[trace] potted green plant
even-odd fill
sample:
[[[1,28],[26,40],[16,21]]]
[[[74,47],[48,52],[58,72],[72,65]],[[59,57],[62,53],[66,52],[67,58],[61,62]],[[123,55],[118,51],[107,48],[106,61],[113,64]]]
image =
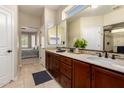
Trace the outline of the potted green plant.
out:
[[[77,54],[79,52],[79,48],[86,48],[87,44],[87,41],[84,39],[77,39],[74,43],[74,47],[76,48],[75,51]]]

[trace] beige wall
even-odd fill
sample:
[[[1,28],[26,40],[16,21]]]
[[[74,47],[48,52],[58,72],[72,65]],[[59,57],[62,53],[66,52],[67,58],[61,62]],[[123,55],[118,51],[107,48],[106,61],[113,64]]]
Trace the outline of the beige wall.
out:
[[[68,28],[68,45],[69,47],[73,47],[74,41],[79,38],[83,38],[87,40],[88,44],[89,45],[85,48],[90,49],[97,49],[102,50],[103,48],[103,44],[102,46],[103,41],[103,37],[102,35],[103,31],[102,26],[103,28],[103,17],[101,16],[94,16],[90,17],[82,17],[70,22],[68,26],[69,30]],[[93,42],[94,41],[96,42]]]
[[[108,25],[117,23],[122,22],[124,22],[124,7],[121,8],[116,10],[114,10],[111,12],[105,15],[104,16],[104,25]]]
[[[41,17],[39,16],[35,16],[25,13],[21,11],[19,11],[19,27],[29,27],[40,28],[41,24]]]
[[[56,11],[45,7],[44,10],[43,14],[41,18],[41,22],[42,20],[41,25],[41,34],[42,32],[41,38],[42,40],[41,41],[42,45],[40,49],[41,52],[40,57],[41,55],[41,60],[40,60],[43,65],[45,66],[45,48],[51,47],[55,47],[55,45],[51,46],[53,45],[48,45],[48,41],[47,34],[48,28],[50,24],[53,25],[54,25],[56,24],[57,16],[56,12],[57,13]]]
[[[57,13],[57,23],[61,22],[62,20],[62,12],[66,7],[68,5],[65,5],[63,6],[58,9],[56,15]]]
[[[76,39],[81,37],[80,24],[80,18],[78,19],[73,21],[69,23],[68,23],[67,27],[68,26],[67,34],[68,36],[68,45],[69,47],[73,47],[74,41]]]
[[[52,48],[50,47],[56,47],[56,45],[49,45],[47,41],[48,41],[47,34],[48,36],[47,30],[48,32],[48,28],[56,24],[56,19],[57,21],[56,16],[57,18],[56,11],[48,8],[45,8],[44,11],[45,15],[44,13],[45,20],[44,25],[45,23],[45,40],[44,38],[45,42],[44,41],[45,45],[45,48],[50,48],[48,47]]]

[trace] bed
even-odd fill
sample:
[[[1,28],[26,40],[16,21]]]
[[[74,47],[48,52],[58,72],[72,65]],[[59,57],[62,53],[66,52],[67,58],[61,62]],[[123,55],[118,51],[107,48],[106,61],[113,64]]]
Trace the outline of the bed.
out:
[[[30,48],[26,49],[22,49],[22,54],[21,52],[22,58],[22,59],[29,58],[39,57],[38,56],[39,54],[38,49],[35,49]]]

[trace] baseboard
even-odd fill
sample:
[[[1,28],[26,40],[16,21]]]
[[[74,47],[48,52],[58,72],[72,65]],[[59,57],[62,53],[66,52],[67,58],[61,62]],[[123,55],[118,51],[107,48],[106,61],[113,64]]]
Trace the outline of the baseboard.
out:
[[[13,78],[12,81],[16,81],[18,78],[18,76],[17,76]]]

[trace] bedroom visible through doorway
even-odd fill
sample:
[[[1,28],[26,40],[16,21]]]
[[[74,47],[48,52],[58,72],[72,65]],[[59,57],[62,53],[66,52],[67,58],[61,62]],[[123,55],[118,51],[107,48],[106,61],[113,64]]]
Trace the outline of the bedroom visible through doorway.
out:
[[[39,42],[38,29],[26,27],[22,27],[24,28],[21,28],[21,56],[23,64],[24,62],[28,62],[24,60],[30,59],[31,61],[31,59],[34,60],[32,59],[37,60],[39,59]]]

